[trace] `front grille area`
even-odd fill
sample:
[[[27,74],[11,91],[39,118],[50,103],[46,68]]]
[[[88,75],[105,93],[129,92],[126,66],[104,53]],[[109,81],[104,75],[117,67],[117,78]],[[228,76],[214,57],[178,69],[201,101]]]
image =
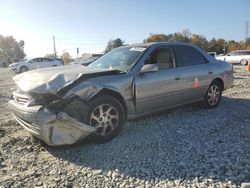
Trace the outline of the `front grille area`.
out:
[[[17,91],[16,91],[12,93],[12,96],[14,100],[15,101],[20,104],[24,104],[28,103],[28,100],[29,102],[31,98],[32,97],[27,94],[22,93]]]

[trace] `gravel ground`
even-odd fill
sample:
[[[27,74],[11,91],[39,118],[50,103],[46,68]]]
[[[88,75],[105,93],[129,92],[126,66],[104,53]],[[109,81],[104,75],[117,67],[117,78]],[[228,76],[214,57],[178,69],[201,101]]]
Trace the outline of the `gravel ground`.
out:
[[[13,83],[10,74],[7,69],[0,69],[0,122],[0,186],[5,187],[129,187],[238,187],[249,187],[250,176],[250,73],[245,71],[245,67],[235,65],[235,82],[234,87],[224,92],[220,106],[213,110],[202,110],[194,104],[173,110],[151,117],[127,123],[120,134],[110,142],[103,144],[92,144],[84,142],[80,145],[68,147],[54,148],[46,146],[23,130],[12,118],[6,104]]]

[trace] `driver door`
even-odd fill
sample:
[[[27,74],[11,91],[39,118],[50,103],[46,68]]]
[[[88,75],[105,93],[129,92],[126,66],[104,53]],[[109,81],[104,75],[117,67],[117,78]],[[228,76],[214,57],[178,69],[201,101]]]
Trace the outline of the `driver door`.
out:
[[[150,64],[156,64],[158,67],[158,71],[154,72],[140,73],[135,76],[136,108],[136,112],[138,115],[160,110],[164,109],[181,104],[182,96],[183,83],[181,79],[181,72],[175,69],[175,62],[174,58],[173,51],[170,47],[162,47],[153,51],[150,56]]]

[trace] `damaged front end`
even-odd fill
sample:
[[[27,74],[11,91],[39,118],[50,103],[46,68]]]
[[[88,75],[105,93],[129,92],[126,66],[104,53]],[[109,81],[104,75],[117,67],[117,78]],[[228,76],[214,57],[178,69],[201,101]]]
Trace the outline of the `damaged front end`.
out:
[[[53,146],[70,145],[78,142],[82,140],[92,133],[92,132],[96,131],[96,128],[83,123],[74,118],[70,116],[66,113],[62,111],[57,112],[53,110],[54,109],[49,110],[39,105],[34,106],[30,106],[24,105],[19,103],[13,99],[13,100],[9,101],[9,106],[12,111],[15,118],[23,127],[33,135],[37,137],[43,141],[48,145]]]
[[[22,74],[18,77],[14,77],[14,80],[18,86],[19,90],[13,92],[12,97],[8,104],[16,120],[27,130],[32,134],[51,146],[71,145],[82,140],[95,131],[96,131],[96,128],[84,123],[85,121],[79,113],[87,110],[87,105],[76,93],[68,92],[77,85],[81,85],[81,89],[78,91],[87,98],[97,92],[96,88],[88,84],[82,84],[86,79],[90,77],[96,76],[97,72],[92,72],[88,74],[83,74],[85,70],[81,71],[74,75],[72,74],[68,74],[70,71],[58,74],[58,70],[54,75],[52,69],[51,77],[46,76],[46,80],[42,72],[34,71]],[[99,75],[118,74],[113,71],[109,72],[105,71],[99,73]]]

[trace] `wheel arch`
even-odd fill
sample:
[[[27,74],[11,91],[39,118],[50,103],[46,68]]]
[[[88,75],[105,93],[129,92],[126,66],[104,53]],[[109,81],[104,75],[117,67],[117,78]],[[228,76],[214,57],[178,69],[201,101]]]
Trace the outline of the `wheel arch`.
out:
[[[222,87],[222,92],[224,89],[224,83],[222,79],[218,77],[214,79],[211,83],[216,82],[220,83]]]
[[[95,97],[103,95],[109,95],[117,99],[122,105],[126,114],[125,114],[127,118],[127,106],[125,102],[124,97],[118,92],[110,89],[104,88],[102,89],[88,100],[93,100]]]
[[[29,70],[29,67],[25,65],[21,65],[19,69],[19,73],[20,72],[22,68],[27,68],[25,69]]]

